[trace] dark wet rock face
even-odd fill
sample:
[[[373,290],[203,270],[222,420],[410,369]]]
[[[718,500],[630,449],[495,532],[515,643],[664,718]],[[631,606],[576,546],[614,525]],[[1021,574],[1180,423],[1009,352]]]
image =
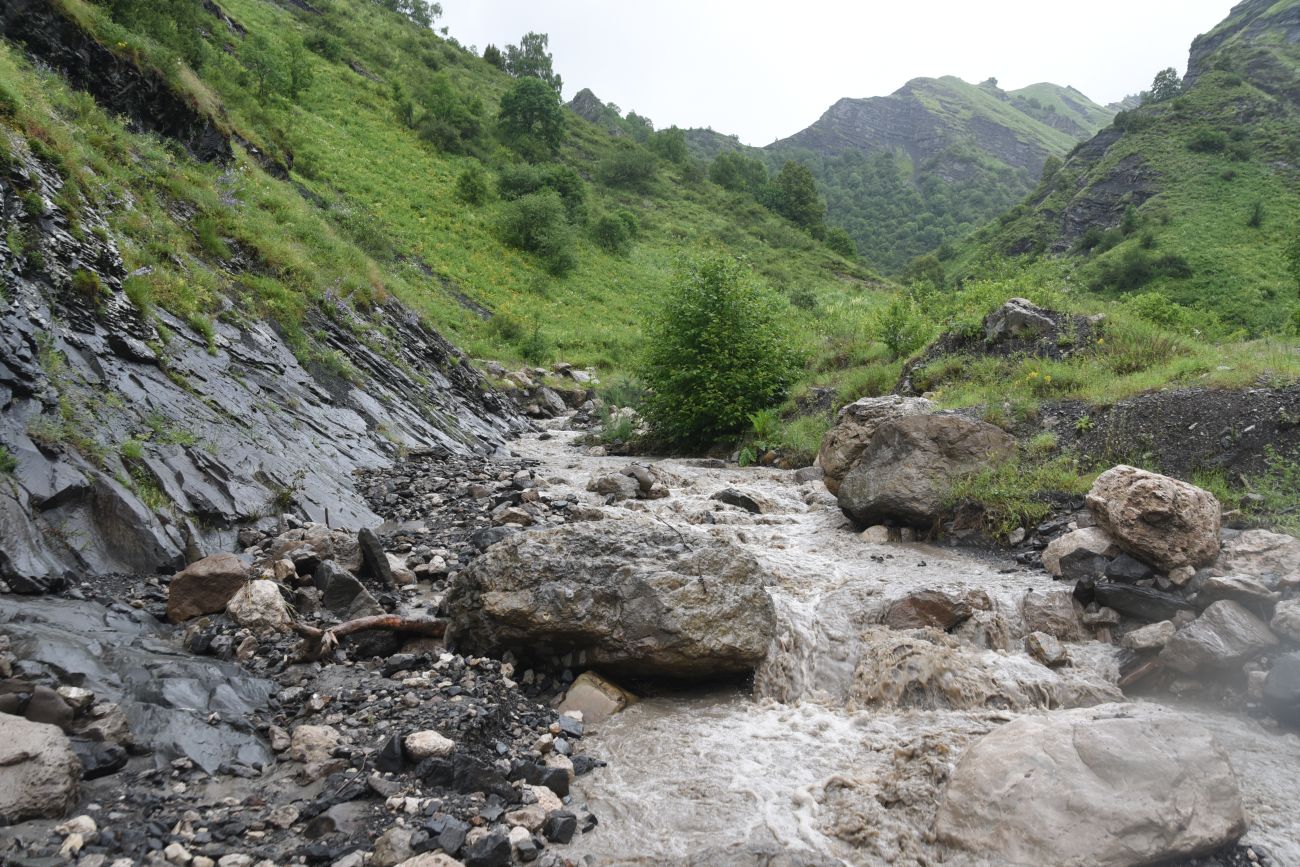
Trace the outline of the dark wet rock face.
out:
[[[256,768],[270,761],[271,753],[257,736],[248,730],[245,720],[253,711],[263,707],[274,690],[273,683],[250,676],[234,664],[193,657],[182,649],[165,626],[144,612],[119,605],[113,607],[51,599],[18,600],[7,596],[0,603],[0,631],[8,636],[22,675],[56,681],[70,678],[93,685],[97,697],[120,705],[134,743],[148,744],[161,764],[183,757],[212,773],[225,764]],[[213,725],[207,721],[214,711],[224,722]],[[99,762],[115,762],[116,757],[100,755]],[[82,726],[94,741],[94,726]]]
[[[0,437],[18,461],[11,482],[0,485],[0,579],[16,592],[39,593],[61,588],[68,575],[171,571],[209,553],[234,548],[237,528],[285,511],[347,529],[377,525],[381,520],[354,488],[353,471],[390,464],[397,447],[448,454],[490,453],[526,423],[512,406],[486,387],[459,352],[396,302],[380,307],[364,318],[344,302],[335,302],[331,316],[309,311],[305,326],[356,370],[361,386],[319,366],[303,366],[272,324],[256,321],[237,327],[218,321],[212,347],[186,323],[158,309],[155,322],[170,331],[168,342],[121,291],[124,267],[99,215],[88,207],[79,214],[85,240],[72,237],[68,216],[54,203],[63,184],[58,174],[29,157],[0,179],[0,198],[6,218],[22,226],[35,245],[22,258],[0,240]],[[73,290],[73,276],[83,270],[97,274],[103,294],[90,300]],[[144,486],[173,504],[165,516],[146,506],[138,493]],[[121,455],[127,440],[142,444],[138,457]],[[36,198],[43,202],[43,213],[30,212]]]
[[[61,15],[45,0],[7,0],[0,9],[0,33],[12,41],[23,44],[32,55],[64,74],[74,88],[87,91],[111,113],[128,117],[135,128],[177,140],[198,159],[206,161],[228,161],[233,157],[228,137],[208,118],[172,91],[160,74],[142,70],[129,60],[118,56],[86,35],[78,26]]]

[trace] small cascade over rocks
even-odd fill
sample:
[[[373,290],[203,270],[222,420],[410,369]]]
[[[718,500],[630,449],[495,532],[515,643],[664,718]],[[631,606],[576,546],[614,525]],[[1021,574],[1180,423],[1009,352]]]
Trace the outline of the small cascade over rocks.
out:
[[[998,860],[986,850],[936,836],[937,811],[965,753],[1017,720],[1040,721],[1048,732],[1069,714],[1146,715],[1160,709],[1127,704],[1120,685],[1136,658],[1148,659],[1152,651],[1120,646],[1129,621],[1036,568],[1019,567],[996,557],[913,543],[864,541],[847,521],[827,487],[807,474],[667,460],[648,463],[669,494],[659,499],[611,499],[603,504],[605,533],[652,523],[699,533],[717,546],[746,550],[768,574],[775,623],[766,655],[755,666],[751,694],[724,687],[685,692],[650,683],[630,684],[641,698],[594,728],[587,746],[610,764],[576,783],[602,825],[574,842],[574,853],[610,863],[696,864],[704,854],[726,864],[812,863],[983,864]],[[1203,749],[1220,749],[1232,766],[1207,791],[1237,792],[1258,857],[1280,865],[1294,855],[1287,829],[1300,820],[1300,789],[1283,772],[1279,754],[1300,760],[1300,742],[1227,711],[1213,714],[1166,710],[1150,736],[1162,744],[1200,724],[1213,733],[1187,740],[1185,761],[1196,761]],[[524,438],[520,452],[556,469],[554,490],[595,499],[605,495],[585,489],[589,480],[623,472],[627,461],[602,454],[578,454],[558,435],[550,439]],[[1174,858],[1237,842],[1241,814],[1228,809],[1219,825],[1201,823],[1202,835],[1177,838],[1175,830],[1144,845]],[[1141,740],[1115,746],[1116,774],[1152,759]],[[1064,863],[1091,863],[1087,845],[1074,842]],[[1096,553],[1105,564],[1130,554],[1106,541]],[[972,809],[996,807],[987,789],[968,794]],[[1154,811],[1151,828],[1177,825],[1170,810]],[[1123,800],[1122,784],[1079,781],[1078,785],[1111,786],[1109,798]],[[1272,547],[1256,542],[1261,556],[1289,562]],[[1242,745],[1265,742],[1276,755]],[[773,848],[789,861],[772,862]],[[1067,790],[1072,772],[1058,781]]]

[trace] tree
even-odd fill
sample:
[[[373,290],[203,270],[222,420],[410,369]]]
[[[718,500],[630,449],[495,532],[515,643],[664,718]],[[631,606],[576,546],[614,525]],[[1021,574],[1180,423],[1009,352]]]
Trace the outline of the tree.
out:
[[[483,52],[483,60],[495,67],[504,71],[506,70],[506,60],[500,49],[493,44],[488,44]]]
[[[656,154],[670,162],[680,165],[687,161],[688,153],[685,131],[675,126],[656,132],[650,137],[649,146]]]
[[[498,126],[504,141],[527,158],[534,161],[550,157],[557,151],[565,136],[565,120],[558,91],[539,78],[527,77],[521,79],[502,97],[498,117]]]
[[[1155,76],[1148,97],[1148,101],[1157,103],[1166,101],[1178,96],[1182,90],[1182,82],[1175,69],[1171,67],[1160,71]]]
[[[478,96],[464,97],[454,89],[446,73],[438,73],[430,79],[427,85],[418,93],[418,103],[422,110],[415,124],[422,138],[447,153],[463,153],[471,151],[478,140],[482,129],[483,106]]]
[[[285,60],[278,48],[263,33],[254,33],[245,39],[240,51],[240,59],[255,83],[259,97],[264,98],[273,93],[283,92],[287,88],[288,82]]]
[[[802,163],[792,160],[786,162],[777,176],[775,184],[777,196],[775,202],[777,212],[803,228],[813,230],[823,225],[826,209],[825,204],[818,191],[813,173]]]
[[[638,142],[647,143],[654,130],[653,123],[649,118],[638,114],[634,111],[629,111],[626,117],[627,128],[630,135]]]
[[[733,257],[715,253],[680,263],[662,308],[651,325],[641,366],[643,379],[650,389],[644,409],[654,435],[675,446],[697,447],[744,429],[751,414],[779,403],[793,379],[799,362],[785,330],[784,305],[754,282],[748,268]]]
[[[903,271],[901,277],[903,283],[909,285],[927,285],[937,290],[943,289],[946,277],[943,265],[935,255],[928,254],[913,258]]]
[[[310,53],[302,40],[296,37],[291,37],[288,48],[287,57],[288,92],[291,99],[297,101],[300,95],[312,86],[314,79],[314,73],[311,63]]]
[[[728,190],[735,192],[747,192],[752,195],[757,193],[769,180],[768,170],[761,160],[734,152],[719,154],[709,168],[709,179]]]
[[[543,81],[550,85],[558,94],[562,88],[562,79],[553,69],[553,57],[547,50],[549,39],[548,35],[529,31],[521,40],[519,45],[507,45],[505,53],[506,68],[510,74],[520,78],[532,77]]]

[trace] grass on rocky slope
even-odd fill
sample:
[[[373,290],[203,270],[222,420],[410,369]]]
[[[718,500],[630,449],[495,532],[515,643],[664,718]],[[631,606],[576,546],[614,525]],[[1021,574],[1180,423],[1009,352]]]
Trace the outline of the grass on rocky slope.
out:
[[[1295,329],[1300,310],[1300,288],[1284,254],[1300,231],[1300,118],[1293,105],[1264,93],[1238,72],[1219,70],[1205,74],[1191,90],[1174,100],[1136,110],[1132,127],[1094,164],[1072,159],[1044,183],[1047,194],[1037,206],[1023,207],[978,233],[949,270],[978,275],[987,259],[1015,249],[1049,248],[1060,239],[1059,214],[1074,199],[1091,195],[1090,186],[1123,178],[1135,165],[1151,177],[1156,194],[1111,227],[1102,226],[1074,242],[1068,256],[1079,261],[1078,280],[1104,297],[1121,299],[1141,293],[1156,293],[1200,313],[1203,327],[1216,337],[1261,335]]]
[[[167,47],[122,29],[84,0],[59,0],[61,6],[120,55],[165,71],[175,88],[238,136],[293,167],[288,183],[271,177],[236,144],[236,163],[228,169],[193,162],[171,143],[129,132],[85,95],[70,91],[58,77],[35,69],[12,46],[0,45],[0,76],[9,108],[0,123],[11,130],[11,147],[35,146],[55,156],[73,181],[66,198],[75,211],[76,188],[95,204],[129,200],[135,207],[105,209],[133,276],[127,287],[135,300],[165,307],[200,326],[212,317],[268,317],[293,332],[310,306],[349,303],[362,309],[389,296],[400,298],[474,356],[537,363],[561,359],[614,371],[628,367],[639,349],[643,321],[656,304],[677,257],[698,247],[719,246],[747,259],[762,279],[791,298],[790,319],[811,326],[810,306],[852,304],[883,286],[870,272],[842,258],[765,209],[692,175],[691,168],[659,160],[653,181],[634,192],[598,182],[595,169],[617,145],[606,133],[572,115],[559,161],[578,170],[586,182],[588,220],[626,208],[640,223],[639,238],[627,255],[610,254],[591,240],[586,220],[573,227],[576,269],[554,278],[536,257],[503,244],[497,229],[501,201],[466,206],[455,197],[456,180],[469,166],[486,166],[489,185],[517,158],[486,134],[472,156],[443,154],[397,120],[392,84],[412,87],[442,73],[457,92],[481,99],[488,124],[512,79],[453,43],[365,0],[335,0],[315,5],[324,13],[297,11],[263,0],[227,0],[220,8],[250,34],[246,37],[213,21],[210,49],[197,73],[184,66]],[[296,37],[334,50],[307,55],[315,82],[297,99],[259,95],[238,58],[242,42],[255,34],[286,47]],[[312,337],[302,333],[296,343],[310,355]]]

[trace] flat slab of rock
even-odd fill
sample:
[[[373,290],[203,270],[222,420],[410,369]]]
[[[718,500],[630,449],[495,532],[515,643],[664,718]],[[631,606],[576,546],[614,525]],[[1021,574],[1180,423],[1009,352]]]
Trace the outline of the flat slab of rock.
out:
[[[168,587],[168,596],[166,606],[169,619],[178,623],[204,615],[223,612],[230,600],[249,579],[249,568],[236,554],[220,553],[199,560],[174,576]]]
[[[826,433],[821,444],[817,461],[822,470],[824,483],[831,493],[838,493],[842,479],[857,461],[873,437],[878,426],[886,420],[903,416],[935,412],[936,406],[927,399],[890,395],[882,397],[867,397],[845,406],[839,411],[835,425]]]
[[[56,726],[31,721],[9,714],[0,714],[0,824],[10,824],[33,818],[60,818],[77,802],[81,766],[66,735]]]
[[[606,671],[688,679],[706,679],[750,671],[765,658],[775,627],[774,606],[764,587],[771,579],[752,556],[739,547],[688,526],[674,527],[638,517],[613,522],[577,523],[514,536],[494,545],[457,578],[446,601],[452,616],[449,638],[461,649],[476,653],[514,651],[518,656],[536,658],[577,652],[586,664]]]
[[[1062,576],[1061,559],[1078,551],[1084,551],[1104,557],[1112,557],[1120,552],[1119,547],[1106,531],[1099,527],[1090,527],[1069,532],[1055,539],[1047,545],[1042,554],[1043,566],[1048,573],[1056,577]]]
[[[1272,582],[1300,572],[1300,540],[1292,536],[1261,529],[1251,529],[1243,532],[1223,544],[1221,553],[1212,568],[1214,574],[1244,576]]]
[[[963,754],[942,797],[934,827],[939,841],[997,864],[1066,867],[1126,867],[1195,855],[1236,840],[1247,826],[1236,776],[1224,751],[1209,733],[1178,713],[1146,705],[1115,704],[1020,718],[985,736]]]
[[[837,497],[840,507],[862,526],[897,523],[927,527],[941,516],[954,476],[1009,458],[1016,452],[1016,442],[1008,433],[990,424],[956,415],[913,415],[882,421],[856,464],[846,474],[840,486]]]
[[[1183,481],[1121,464],[1102,474],[1094,483],[1086,500],[1099,524],[1130,554],[1166,572],[1183,567],[1198,567],[1210,564],[1218,557],[1221,506],[1213,494]]]
[[[1236,666],[1277,645],[1278,641],[1265,623],[1236,601],[1222,600],[1212,604],[1192,623],[1178,632],[1166,645],[1159,658],[1166,665],[1181,672],[1190,673],[1200,669],[1224,669]]]
[[[561,714],[568,712],[580,712],[583,725],[592,724],[599,724],[637,701],[637,697],[621,687],[593,672],[589,671],[580,675],[568,689],[558,709]]]

